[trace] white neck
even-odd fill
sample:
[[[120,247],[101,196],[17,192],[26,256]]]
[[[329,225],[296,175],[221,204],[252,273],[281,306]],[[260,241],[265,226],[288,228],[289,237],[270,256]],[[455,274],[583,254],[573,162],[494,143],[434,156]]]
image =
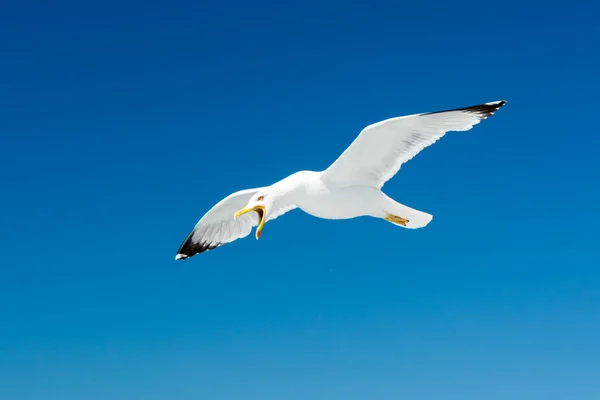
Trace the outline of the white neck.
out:
[[[321,173],[312,171],[299,171],[275,183],[269,187],[269,191],[275,195],[277,199],[275,203],[277,207],[283,207],[291,205],[295,205],[299,206],[305,196],[308,189],[313,186],[315,181],[319,179]]]

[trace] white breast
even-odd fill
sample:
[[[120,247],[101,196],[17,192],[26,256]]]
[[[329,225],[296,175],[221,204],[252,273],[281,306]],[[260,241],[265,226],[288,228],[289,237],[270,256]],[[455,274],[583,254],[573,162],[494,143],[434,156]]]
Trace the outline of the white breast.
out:
[[[304,182],[304,188],[297,196],[296,203],[300,209],[313,216],[325,219],[347,219],[366,215],[378,217],[382,215],[381,201],[382,193],[377,189],[364,186],[359,186],[341,187],[331,183],[325,183],[319,177],[318,172],[313,176]]]

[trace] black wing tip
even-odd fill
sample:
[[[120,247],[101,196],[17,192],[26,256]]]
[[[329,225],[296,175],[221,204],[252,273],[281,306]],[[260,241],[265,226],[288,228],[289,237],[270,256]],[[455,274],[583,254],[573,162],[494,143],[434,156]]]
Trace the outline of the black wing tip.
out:
[[[221,243],[195,242],[192,240],[194,232],[193,230],[186,238],[180,247],[174,260],[184,260],[192,257],[205,251],[209,251],[214,249],[221,245]]]
[[[505,100],[490,102],[473,106],[466,107],[426,113],[427,114],[435,114],[453,111],[461,111],[470,113],[475,114],[479,117],[483,119],[488,117],[492,115],[500,108],[506,104]]]

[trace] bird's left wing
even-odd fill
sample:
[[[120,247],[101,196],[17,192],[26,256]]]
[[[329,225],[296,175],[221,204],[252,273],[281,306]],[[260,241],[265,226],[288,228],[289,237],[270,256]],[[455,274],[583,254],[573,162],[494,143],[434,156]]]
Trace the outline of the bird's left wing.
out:
[[[490,116],[507,102],[497,101],[474,106],[445,111],[417,114],[389,119],[367,126],[337,160],[323,172],[322,178],[340,185],[348,186],[353,185],[362,185],[379,188],[399,171],[402,164],[410,160],[422,150],[434,143],[449,131],[467,131],[482,120]]]
[[[247,205],[252,196],[263,188],[254,188],[236,192],[228,196],[219,202],[208,211],[199,221],[180,246],[176,256],[176,260],[185,259],[208,250],[212,250],[224,244],[229,243],[237,239],[245,237],[250,234],[252,228],[258,224],[258,216],[253,212],[244,214],[234,219],[235,212]],[[277,209],[270,210],[268,216],[268,220],[273,220],[296,206],[290,206]]]

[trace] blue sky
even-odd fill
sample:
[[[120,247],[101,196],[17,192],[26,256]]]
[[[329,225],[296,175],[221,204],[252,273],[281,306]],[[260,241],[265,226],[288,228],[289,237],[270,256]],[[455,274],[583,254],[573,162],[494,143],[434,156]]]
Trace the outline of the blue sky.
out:
[[[232,2],[31,2],[3,2],[0,11],[0,398],[13,400],[148,399],[407,399],[441,400],[597,398],[600,394],[600,292],[598,152],[598,6],[579,2],[344,3],[306,1],[293,4]],[[366,125],[393,116],[465,106],[502,99],[509,103],[494,116],[466,133],[453,132],[409,162],[383,189],[395,200],[435,215],[428,228],[411,232],[378,220],[322,221],[296,211],[266,225],[260,241],[250,237],[183,262],[173,261],[178,246],[202,214],[231,191],[268,184],[300,169],[321,170],[331,163]]]

